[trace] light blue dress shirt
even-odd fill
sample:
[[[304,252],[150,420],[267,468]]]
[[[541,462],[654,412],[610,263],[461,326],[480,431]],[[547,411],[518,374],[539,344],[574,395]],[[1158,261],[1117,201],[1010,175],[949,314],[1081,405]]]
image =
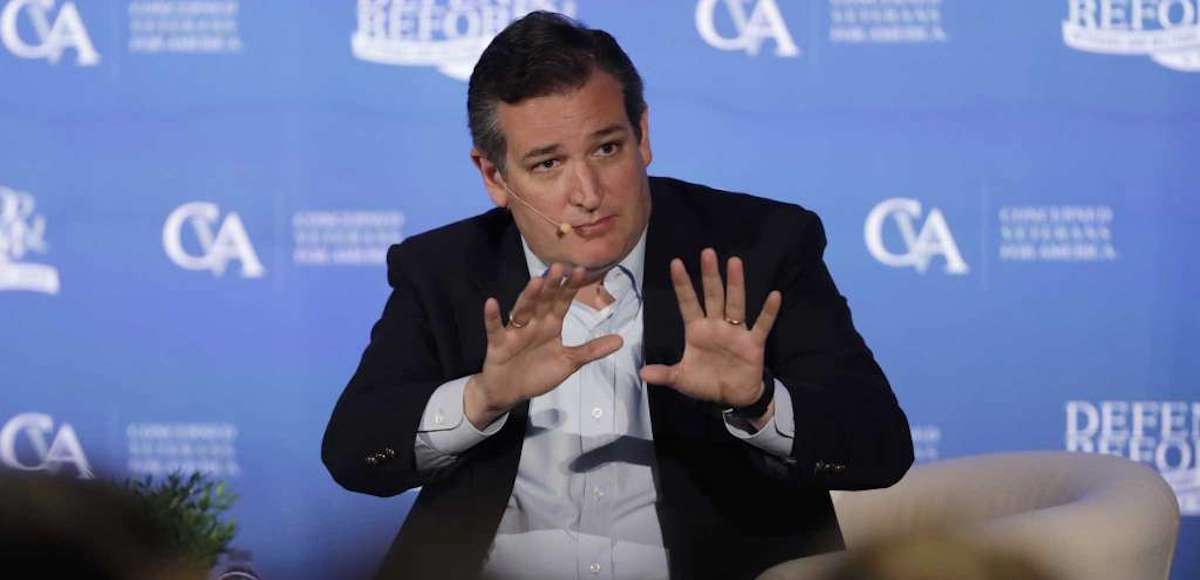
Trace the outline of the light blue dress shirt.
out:
[[[642,278],[645,248],[645,231],[636,246],[602,281],[614,302],[598,310],[578,301],[573,302],[563,322],[562,341],[571,347],[607,334],[619,334],[625,343],[616,353],[584,365],[556,388],[530,400],[529,419],[513,489],[483,570],[485,577],[542,579],[637,579],[668,578],[667,556],[655,507],[657,496],[653,481],[655,459],[646,384],[638,376],[643,362]],[[481,431],[463,416],[463,392],[468,376],[443,383],[428,400],[415,441],[416,467],[429,476],[453,466],[463,452],[500,430],[508,419],[507,412]],[[730,435],[780,457],[790,457],[794,432],[792,405],[787,389],[775,381],[775,415],[762,430],[752,433],[726,420]],[[531,277],[543,275],[548,268],[521,239]]]

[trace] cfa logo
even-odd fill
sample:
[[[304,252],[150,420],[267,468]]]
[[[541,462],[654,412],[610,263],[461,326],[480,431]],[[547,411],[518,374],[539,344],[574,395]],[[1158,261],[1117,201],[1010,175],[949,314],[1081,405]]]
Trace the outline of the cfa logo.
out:
[[[710,45],[720,50],[733,51],[741,50],[752,56],[757,55],[763,42],[769,38],[775,41],[775,54],[780,57],[797,57],[800,52],[793,40],[789,31],[774,0],[754,0],[748,15],[746,9],[747,0],[699,0],[695,13],[695,23],[700,36]],[[736,32],[735,36],[722,36],[717,29],[716,7],[721,4],[729,17]]]
[[[0,186],[0,290],[21,290],[57,294],[60,288],[58,269],[48,265],[23,262],[22,260],[28,252],[44,253],[48,250],[44,240],[45,226],[45,217],[34,214],[34,198],[30,194]]]
[[[258,278],[264,276],[264,269],[251,243],[242,221],[237,213],[229,212],[214,233],[213,226],[221,215],[217,204],[205,202],[192,202],[180,206],[168,216],[163,229],[163,243],[165,252],[172,261],[184,269],[193,270],[210,270],[214,276],[222,276],[231,260],[240,260],[242,276],[248,278]],[[185,223],[190,225],[202,252],[198,255],[189,254],[183,247],[183,228]]]
[[[9,420],[0,431],[0,459],[7,467],[27,471],[47,471],[58,474],[66,465],[72,466],[79,478],[94,478],[93,473],[75,431],[71,425],[64,423],[55,433],[53,419],[48,415],[36,413],[22,413]],[[19,440],[24,440],[32,451],[33,461],[23,461],[18,455],[17,446]],[[52,433],[53,437],[47,443],[47,436]]]
[[[13,55],[27,59],[44,59],[53,64],[57,63],[66,49],[73,48],[76,53],[76,66],[95,66],[100,62],[100,56],[95,49],[74,2],[65,2],[52,19],[50,14],[57,0],[10,0],[0,13],[0,40]],[[23,37],[19,28],[22,17],[28,23],[34,38],[30,41]]]
[[[915,229],[914,220],[919,220],[922,215],[921,203],[915,199],[896,198],[885,201],[875,206],[868,215],[864,227],[864,236],[867,248],[876,259],[887,266],[898,267],[913,267],[920,273],[925,273],[932,258],[937,255],[943,256],[946,262],[945,272],[954,275],[963,275],[969,273],[969,267],[963,260],[942,212],[935,207],[930,211],[919,231]],[[890,251],[883,242],[884,227],[890,217],[895,222],[907,251],[897,254]]]
[[[1065,46],[1085,52],[1120,55],[1146,55],[1162,66],[1183,72],[1200,72],[1200,21],[1198,17],[1200,0],[1068,0],[1068,14],[1061,27]]]
[[[535,10],[551,11],[574,16],[576,3],[572,0],[359,0],[357,4],[357,27],[351,38],[352,53],[358,59],[384,64],[402,66],[433,66],[447,76],[459,80],[467,80],[483,51],[493,38],[511,22]]]

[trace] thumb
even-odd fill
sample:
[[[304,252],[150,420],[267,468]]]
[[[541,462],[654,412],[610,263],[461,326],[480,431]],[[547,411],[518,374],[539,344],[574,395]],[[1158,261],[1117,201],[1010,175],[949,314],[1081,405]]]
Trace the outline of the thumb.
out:
[[[566,349],[574,363],[580,367],[590,362],[607,356],[619,350],[623,344],[623,340],[621,336],[613,334],[609,334],[592,340],[584,344]]]
[[[647,383],[660,385],[673,386],[678,372],[678,365],[672,365],[652,364],[643,366],[640,372],[641,378]]]

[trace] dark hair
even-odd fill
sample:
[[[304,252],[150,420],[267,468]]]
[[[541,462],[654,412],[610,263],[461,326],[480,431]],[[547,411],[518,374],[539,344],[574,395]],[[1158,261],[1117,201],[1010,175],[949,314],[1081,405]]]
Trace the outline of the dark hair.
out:
[[[496,36],[482,54],[470,78],[467,103],[469,126],[473,142],[486,158],[503,170],[505,165],[506,140],[495,114],[498,102],[514,104],[526,99],[564,92],[581,87],[597,69],[612,75],[621,84],[626,114],[638,140],[642,139],[640,121],[646,106],[643,96],[643,83],[632,62],[610,34],[601,30],[587,28],[564,15],[536,10],[513,22]]]

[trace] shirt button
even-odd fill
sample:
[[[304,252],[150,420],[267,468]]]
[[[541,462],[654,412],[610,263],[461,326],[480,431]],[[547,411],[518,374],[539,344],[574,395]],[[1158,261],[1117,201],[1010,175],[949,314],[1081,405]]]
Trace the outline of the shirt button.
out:
[[[589,566],[589,571],[593,574],[599,574],[601,570],[601,564],[594,562]]]
[[[597,419],[601,418],[603,414],[603,410],[598,407],[594,407],[596,408],[593,408],[591,413],[593,418]]]
[[[604,492],[598,487],[594,487],[593,490],[593,495],[596,500],[600,500],[604,496]]]
[[[443,424],[445,420],[443,415],[441,414],[437,414],[434,418],[434,423],[437,425],[441,425]]]

